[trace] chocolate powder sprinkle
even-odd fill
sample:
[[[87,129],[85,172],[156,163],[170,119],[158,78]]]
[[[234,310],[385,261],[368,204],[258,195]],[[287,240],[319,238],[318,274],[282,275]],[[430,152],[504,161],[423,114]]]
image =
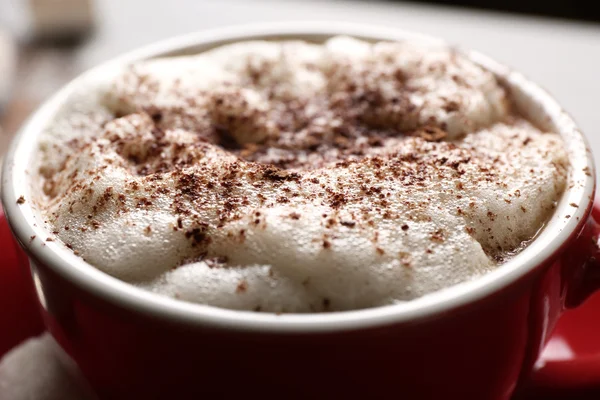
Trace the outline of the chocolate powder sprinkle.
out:
[[[248,285],[247,281],[243,280],[237,285],[236,289],[236,293],[243,293],[247,291]]]
[[[149,236],[140,240],[175,243],[166,269],[197,262],[220,274],[219,268],[245,268],[220,255],[228,245],[243,253],[246,247],[262,248],[264,240],[274,240],[280,248],[265,246],[275,255],[256,253],[257,265],[277,268],[278,251],[294,250],[296,237],[314,229],[318,233],[306,240],[321,260],[335,260],[348,243],[359,249],[363,240],[376,263],[387,262],[418,279],[421,265],[438,261],[456,241],[481,242],[479,262],[492,261],[511,248],[510,239],[499,239],[498,230],[515,229],[514,238],[523,232],[508,221],[527,211],[537,195],[527,188],[544,184],[546,164],[517,171],[531,182],[516,182],[514,169],[522,165],[523,152],[547,162],[539,153],[542,134],[511,110],[511,105],[495,77],[462,68],[458,59],[430,64],[427,76],[440,82],[441,88],[419,86],[423,80],[391,54],[378,65],[365,61],[356,65],[338,56],[325,74],[318,62],[303,72],[323,75],[323,82],[306,80],[307,89],[281,76],[277,61],[250,62],[237,81],[197,88],[189,82],[162,82],[150,72],[134,67],[115,86],[117,100],[99,128],[87,137],[68,142],[69,153],[40,172],[51,212],[47,217],[58,231],[57,236],[70,242],[90,260],[77,238],[105,237],[122,217],[124,231]],[[475,119],[469,97],[473,91],[484,94],[481,113]],[[236,278],[225,291],[247,292],[249,282]],[[566,165],[552,164],[553,184],[566,171]],[[338,307],[338,298],[324,297],[322,308]],[[251,307],[268,308],[270,303],[255,298]],[[489,84],[483,88],[467,75],[468,71]],[[531,208],[523,218],[535,220],[540,212]],[[452,220],[459,229],[449,229],[441,215]],[[486,144],[497,137],[498,150]],[[319,296],[309,302],[318,311]],[[160,225],[168,215],[168,230]],[[310,289],[323,285],[315,280]],[[26,202],[22,195],[16,203]]]
[[[422,138],[427,141],[434,142],[440,141],[446,137],[447,133],[443,130],[437,127],[426,127],[416,132],[416,135]]]

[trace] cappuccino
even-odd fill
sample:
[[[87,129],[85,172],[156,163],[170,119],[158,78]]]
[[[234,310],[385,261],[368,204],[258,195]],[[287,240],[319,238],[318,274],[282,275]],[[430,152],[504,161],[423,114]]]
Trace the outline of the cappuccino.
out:
[[[569,166],[560,136],[539,129],[516,112],[507,91],[492,74],[453,49],[415,42],[367,42],[347,37],[334,37],[322,44],[294,41],[250,41],[225,45],[200,54],[142,61],[129,66],[101,85],[92,85],[74,96],[40,140],[39,195],[34,200],[43,211],[52,239],[63,243],[91,265],[115,277],[148,290],[185,301],[233,309],[278,312],[312,312],[353,310],[410,300],[486,274],[521,249],[543,228],[565,188]]]

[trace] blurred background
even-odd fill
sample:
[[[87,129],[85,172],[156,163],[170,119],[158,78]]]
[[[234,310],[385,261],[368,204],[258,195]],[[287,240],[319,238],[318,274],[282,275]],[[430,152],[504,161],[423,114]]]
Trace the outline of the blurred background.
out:
[[[370,23],[413,30],[444,37],[451,42],[480,50],[522,71],[550,90],[579,122],[590,138],[597,158],[600,154],[600,136],[594,134],[600,123],[600,113],[596,110],[600,93],[600,14],[594,2],[556,0],[552,2],[505,0],[424,1],[294,0],[32,0],[0,0],[0,158],[11,138],[26,117],[37,105],[74,76],[104,60],[141,45],[174,35],[226,25],[266,21],[309,20],[337,20]]]

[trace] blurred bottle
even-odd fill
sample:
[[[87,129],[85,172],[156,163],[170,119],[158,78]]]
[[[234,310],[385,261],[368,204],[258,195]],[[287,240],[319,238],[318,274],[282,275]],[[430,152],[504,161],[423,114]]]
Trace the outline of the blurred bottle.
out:
[[[94,17],[93,0],[0,0],[0,29],[8,30],[18,41],[44,41],[57,42],[78,40],[90,33],[94,26]]]
[[[3,31],[1,24],[0,26],[0,115],[2,115],[3,110],[8,102],[10,93],[12,89],[13,83],[12,77],[13,77],[16,69],[17,55],[17,51],[15,43],[12,36],[7,31]],[[2,135],[1,130],[0,135]]]
[[[24,118],[34,109],[36,105],[69,78],[72,67],[69,56],[79,43],[93,30],[95,21],[93,0],[0,0],[0,126],[0,159],[10,139]]]

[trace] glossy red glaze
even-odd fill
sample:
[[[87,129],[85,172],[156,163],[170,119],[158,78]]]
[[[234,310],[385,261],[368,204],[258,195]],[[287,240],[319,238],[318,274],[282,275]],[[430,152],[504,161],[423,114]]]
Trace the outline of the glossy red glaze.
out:
[[[546,399],[581,399],[600,398],[600,293],[596,293],[581,307],[566,311],[561,317],[543,353],[535,365],[523,391],[527,395],[535,394]],[[600,225],[595,221],[600,221],[600,205],[596,203],[584,232],[572,248],[563,257],[565,264],[571,266],[565,271],[572,274],[568,290],[572,293],[567,295],[567,305],[578,305],[598,287],[600,272],[600,259],[598,245],[600,234]]]
[[[600,293],[591,298],[585,305],[575,310],[568,311],[562,316],[527,385],[523,390],[524,394],[523,399],[529,399],[534,395],[544,400],[559,399],[575,400],[580,399],[600,399],[600,333]]]
[[[561,260],[571,258],[564,245],[550,265],[542,265],[531,275],[484,300],[430,319],[341,333],[277,334],[235,332],[225,329],[209,329],[171,324],[126,310],[85,293],[42,265],[32,268],[39,279],[38,290],[44,310],[44,320],[49,330],[79,365],[91,384],[103,398],[125,399],[142,395],[146,398],[164,398],[217,393],[225,397],[242,396],[259,392],[266,398],[294,397],[301,398],[317,394],[355,398],[384,397],[396,392],[413,398],[508,399],[520,380],[529,379],[529,374],[563,308],[566,280],[573,275],[574,264],[565,265]],[[591,232],[587,230],[578,238],[573,237],[568,245],[577,247]]]
[[[580,310],[566,312],[536,368],[534,364],[561,311],[566,288],[577,275],[572,253],[580,253],[597,233],[597,225],[589,223],[580,236],[559,252],[553,265],[541,266],[535,274],[482,301],[427,320],[342,333],[293,335],[283,334],[242,333],[169,324],[128,311],[93,297],[68,283],[43,266],[33,268],[40,282],[37,286],[46,325],[61,344],[77,362],[101,398],[168,398],[217,393],[225,397],[243,396],[260,391],[265,398],[285,396],[299,398],[315,395],[358,397],[387,397],[396,392],[414,398],[507,399],[521,379],[521,398],[532,399],[532,392],[545,394],[543,398],[594,398],[600,378],[600,343],[596,339],[600,326],[589,325],[594,303],[600,306],[600,294]],[[0,301],[3,306],[2,323],[12,324],[11,334],[19,340],[40,332],[36,306],[31,300],[12,305],[4,296]],[[19,251],[15,250],[3,259],[2,281],[16,297],[31,291],[30,275],[15,274]],[[3,248],[13,244],[5,221],[0,217]],[[11,338],[0,337],[0,345],[16,344]],[[561,352],[560,343],[569,345],[570,353]],[[22,329],[16,320],[36,329]],[[7,304],[12,306],[13,314],[6,314]],[[11,319],[5,316],[15,314],[23,318]]]
[[[259,392],[265,398],[280,398],[284,392],[287,398],[306,398],[317,394],[333,398],[340,396],[347,398],[387,397],[392,393],[410,394],[416,398],[506,399],[513,390],[528,350],[528,317],[532,282],[516,286],[485,301],[431,320],[341,333],[319,334],[282,334],[244,333],[169,325],[128,312],[90,297],[65,282],[44,267],[37,268],[45,298],[51,299],[44,317],[50,331],[78,363],[92,385],[106,398],[128,399],[143,394],[143,398],[165,398],[218,393],[227,399]]]

